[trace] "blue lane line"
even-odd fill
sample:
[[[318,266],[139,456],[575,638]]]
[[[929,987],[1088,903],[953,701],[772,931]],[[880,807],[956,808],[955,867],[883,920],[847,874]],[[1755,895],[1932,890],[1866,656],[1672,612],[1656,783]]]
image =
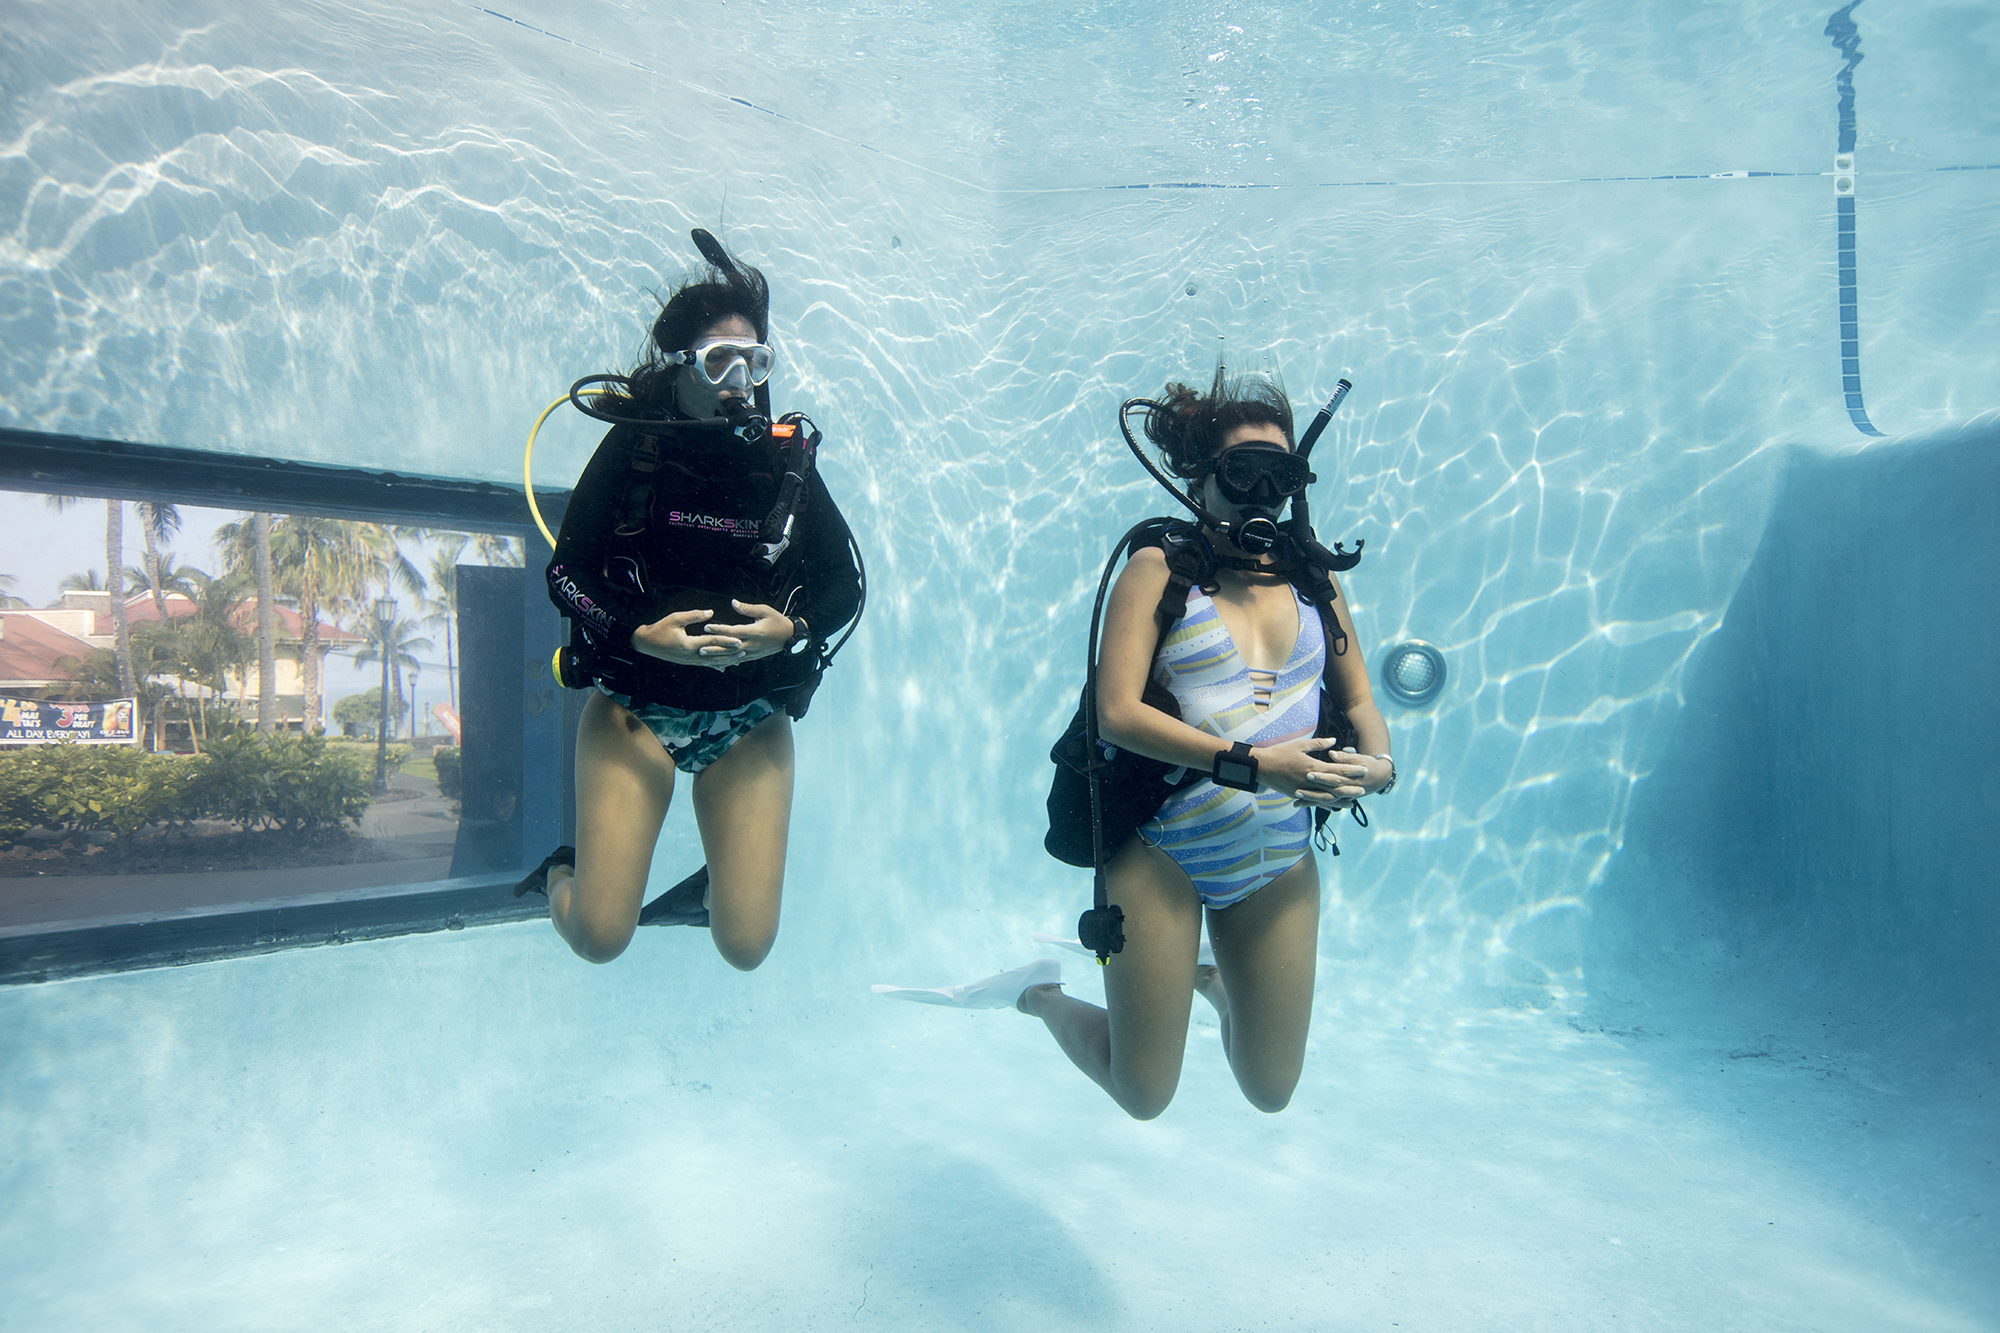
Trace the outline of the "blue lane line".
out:
[[[1884,433],[1873,426],[1866,412],[1861,381],[1859,349],[1858,286],[1856,262],[1856,201],[1851,189],[1853,178],[1850,174],[1837,189],[1837,249],[1842,388],[1846,410],[1856,428],[1865,435],[1880,437]],[[1839,126],[1837,151],[1843,155],[1855,152],[1857,133],[1853,72],[1864,57],[1860,49],[1860,33],[1850,14],[1862,0],[1852,0],[1830,17],[1823,33],[1846,58],[1837,78]]]

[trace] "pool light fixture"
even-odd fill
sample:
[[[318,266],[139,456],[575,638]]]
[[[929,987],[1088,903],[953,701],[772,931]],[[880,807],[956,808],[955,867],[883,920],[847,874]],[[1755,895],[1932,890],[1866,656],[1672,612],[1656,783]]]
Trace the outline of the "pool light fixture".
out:
[[[1429,643],[1419,640],[1408,640],[1392,646],[1383,659],[1381,673],[1383,685],[1392,697],[1406,706],[1417,707],[1432,703],[1441,692],[1446,680],[1446,664],[1441,651]]]

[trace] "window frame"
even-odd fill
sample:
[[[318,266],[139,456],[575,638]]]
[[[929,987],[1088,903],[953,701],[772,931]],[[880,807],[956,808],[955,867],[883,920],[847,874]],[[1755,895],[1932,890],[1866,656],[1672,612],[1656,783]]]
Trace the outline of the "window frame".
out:
[[[523,661],[535,699],[522,715],[522,791],[543,794],[533,805],[523,802],[521,865],[535,865],[548,847],[575,842],[574,739],[582,698],[555,685],[547,663],[567,636],[538,579],[530,578],[542,540],[521,488],[459,478],[360,468],[0,427],[0,489],[23,492],[440,527],[523,538]],[[515,871],[296,897],[281,896],[282,870],[270,871],[271,898],[213,908],[0,927],[0,985],[23,984],[169,966],[533,918],[547,911],[540,898],[514,899]],[[571,492],[537,487],[536,502],[546,522],[558,526]]]

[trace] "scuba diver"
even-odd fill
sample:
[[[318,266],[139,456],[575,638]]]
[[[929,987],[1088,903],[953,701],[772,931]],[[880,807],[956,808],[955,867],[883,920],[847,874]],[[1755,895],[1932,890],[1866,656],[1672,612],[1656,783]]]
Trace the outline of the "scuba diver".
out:
[[[665,300],[637,369],[629,376],[591,376],[572,387],[569,402],[612,425],[575,486],[547,572],[550,596],[571,626],[571,646],[557,655],[556,674],[563,685],[590,689],[576,741],[577,843],[554,852],[514,892],[545,892],[556,931],[580,957],[601,964],[622,954],[640,923],[708,926],[720,956],[740,970],[755,969],[769,953],[778,927],[794,778],[793,721],[802,716],[834,650],[828,638],[859,615],[864,580],[851,533],[813,464],[820,433],[804,415],[771,416],[767,284],[759,270],[732,258],[708,231],[691,233],[706,262]],[[688,775],[706,865],[641,911],[655,846],[675,789],[677,770]]]
[[[1227,1060],[1244,1095],[1257,1109],[1276,1113],[1288,1104],[1302,1071],[1315,979],[1321,885],[1311,843],[1330,815],[1394,784],[1388,732],[1371,694],[1363,657],[1335,575],[1359,562],[1360,552],[1319,545],[1305,508],[1310,449],[1349,386],[1344,382],[1294,452],[1292,411],[1279,384],[1260,378],[1231,378],[1220,363],[1208,392],[1170,382],[1160,403],[1135,398],[1120,411],[1121,430],[1137,458],[1199,521],[1148,520],[1114,548],[1097,603],[1121,554],[1132,551],[1111,592],[1100,644],[1093,612],[1089,673],[1079,716],[1057,748],[1048,849],[1062,860],[1096,869],[1095,905],[1079,923],[1080,944],[1036,936],[1095,954],[1105,969],[1106,1008],[1064,994],[1057,960],[1046,958],[968,985],[923,990],[876,986],[886,996],[963,1007],[1011,1007],[1042,1020],[1066,1056],[1137,1120],[1159,1116],[1178,1088],[1193,997],[1198,992],[1217,1010]],[[1126,417],[1147,410],[1145,430],[1186,492],[1164,477],[1133,438]]]

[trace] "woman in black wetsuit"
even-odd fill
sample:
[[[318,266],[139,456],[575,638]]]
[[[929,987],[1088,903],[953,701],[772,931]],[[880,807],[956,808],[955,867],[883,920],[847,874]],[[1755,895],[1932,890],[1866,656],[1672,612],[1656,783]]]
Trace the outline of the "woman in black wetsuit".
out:
[[[792,726],[818,681],[822,643],[857,613],[861,587],[846,525],[816,471],[810,470],[785,551],[774,560],[759,536],[778,501],[784,464],[768,423],[768,289],[759,271],[731,259],[712,236],[694,233],[710,265],[673,292],[655,323],[642,363],[619,394],[597,401],[608,415],[645,421],[729,418],[729,427],[647,429],[622,423],[606,434],[575,489],[548,572],[551,596],[591,648],[596,685],[581,715],[576,754],[577,846],[559,850],[517,890],[545,889],[555,929],[581,958],[604,963],[623,953],[639,922],[653,851],[680,772],[688,773],[707,866],[665,897],[668,922],[709,925],[722,958],[741,970],[755,969],[768,954],[778,927],[794,772]]]

